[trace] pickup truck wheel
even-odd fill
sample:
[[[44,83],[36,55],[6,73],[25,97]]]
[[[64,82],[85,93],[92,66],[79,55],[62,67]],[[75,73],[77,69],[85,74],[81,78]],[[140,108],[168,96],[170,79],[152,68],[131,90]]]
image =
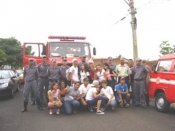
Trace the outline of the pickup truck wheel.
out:
[[[165,93],[159,93],[156,95],[155,104],[157,111],[165,113],[166,112],[169,110],[170,104],[166,99],[165,95],[163,94]]]

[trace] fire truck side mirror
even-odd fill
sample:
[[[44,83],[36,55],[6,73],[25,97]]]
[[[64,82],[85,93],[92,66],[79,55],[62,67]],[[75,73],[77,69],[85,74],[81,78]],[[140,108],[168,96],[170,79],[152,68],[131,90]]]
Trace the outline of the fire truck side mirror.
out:
[[[93,55],[96,55],[96,49],[97,48],[93,47]]]
[[[46,55],[46,47],[47,46],[43,45],[43,50],[42,55]]]

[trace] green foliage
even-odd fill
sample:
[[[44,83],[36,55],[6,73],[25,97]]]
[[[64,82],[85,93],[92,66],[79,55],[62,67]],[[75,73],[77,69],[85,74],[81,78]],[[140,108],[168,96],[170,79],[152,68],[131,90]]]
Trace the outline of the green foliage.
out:
[[[26,55],[31,55],[32,57],[35,53],[36,52],[32,52],[32,46],[27,46],[26,49]]]
[[[6,54],[1,48],[0,50],[0,62],[2,62],[6,61]]]
[[[20,67],[22,64],[22,48],[21,44],[18,40],[13,37],[11,37],[6,39],[0,38],[0,49],[1,49],[5,52],[6,56],[6,60],[3,63],[3,65],[10,65],[14,67]]]
[[[175,53],[175,45],[171,46],[170,45],[168,41],[164,41],[160,44],[159,48],[160,46],[160,54],[164,55],[167,54]]]

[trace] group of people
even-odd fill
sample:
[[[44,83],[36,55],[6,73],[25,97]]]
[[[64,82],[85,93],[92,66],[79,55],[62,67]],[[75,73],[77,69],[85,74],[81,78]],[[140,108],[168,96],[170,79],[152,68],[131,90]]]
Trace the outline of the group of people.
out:
[[[140,106],[145,109],[149,104],[149,99],[147,96],[147,91],[149,82],[149,78],[150,68],[146,65],[146,61],[137,58],[135,67],[133,60],[129,59],[127,64],[123,58],[120,59],[120,65],[113,64],[112,57],[108,57],[107,62],[102,65],[98,64],[95,66],[93,62],[87,63],[86,60],[86,56],[82,56],[82,61],[78,63],[77,59],[72,59],[72,66],[67,65],[67,57],[62,57],[62,65],[58,67],[56,59],[52,59],[51,65],[46,62],[46,56],[44,55],[40,64],[36,65],[35,59],[31,58],[28,59],[29,64],[24,69],[24,78],[25,82],[24,89],[24,107],[21,112],[26,112],[29,99],[29,95],[32,94],[32,105],[36,103],[39,110],[43,110],[41,105],[47,104],[49,110],[49,114],[53,114],[54,108],[56,114],[60,114],[60,108],[64,109],[65,113],[69,115],[77,112],[77,110],[86,106],[91,112],[96,110],[96,114],[104,114],[105,110],[109,108],[115,111],[117,104],[121,107],[129,107],[131,102],[130,101],[130,96],[132,96],[132,102],[133,106]]]

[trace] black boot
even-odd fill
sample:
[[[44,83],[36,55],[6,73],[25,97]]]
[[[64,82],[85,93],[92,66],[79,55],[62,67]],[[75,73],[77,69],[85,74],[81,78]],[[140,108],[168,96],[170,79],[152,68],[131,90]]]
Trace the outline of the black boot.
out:
[[[40,100],[38,99],[36,99],[37,106],[38,110],[42,111],[43,110],[41,106]]]
[[[24,109],[20,111],[22,112],[26,112],[27,110],[28,101],[24,101]]]

